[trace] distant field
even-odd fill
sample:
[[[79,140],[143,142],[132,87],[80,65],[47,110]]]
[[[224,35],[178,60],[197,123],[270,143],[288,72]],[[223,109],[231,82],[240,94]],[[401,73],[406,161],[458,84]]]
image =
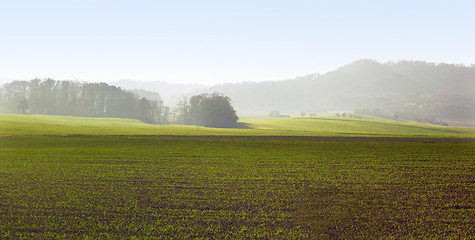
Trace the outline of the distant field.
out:
[[[285,132],[310,133],[320,135],[375,136],[408,136],[417,137],[432,136],[455,137],[475,137],[475,128],[467,128],[445,127],[430,125],[426,125],[405,123],[394,121],[390,121],[382,119],[373,119],[369,120],[361,119],[339,118],[287,118],[282,119],[275,119],[252,121],[252,125],[259,129],[266,129],[285,134]]]
[[[220,129],[191,126],[171,125],[153,125],[141,123],[137,120],[102,118],[89,118],[58,116],[34,115],[8,115],[2,114],[0,118],[0,136],[38,135],[152,135],[254,135],[259,136],[263,135],[276,136],[373,136],[404,137],[475,137],[475,128],[465,128],[430,126],[380,120],[362,120],[338,118],[311,118],[305,119],[301,118],[283,119],[250,120],[246,123],[254,129]]]
[[[0,115],[0,239],[115,239],[124,238],[285,239],[378,239],[382,238],[403,239],[468,239],[475,236],[475,141],[473,129],[417,125],[380,121],[336,119],[278,119],[248,121],[255,129],[214,129],[189,126],[147,125],[134,120],[114,119],[97,119],[32,115]]]

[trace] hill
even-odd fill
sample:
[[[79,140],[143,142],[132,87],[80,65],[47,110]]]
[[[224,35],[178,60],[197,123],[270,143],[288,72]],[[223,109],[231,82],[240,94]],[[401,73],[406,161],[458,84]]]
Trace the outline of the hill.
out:
[[[475,122],[475,66],[469,67],[458,65],[428,63],[424,62],[408,61],[382,64],[371,60],[360,60],[323,75],[313,74],[288,80],[256,83],[245,82],[241,83],[216,85],[200,91],[207,92],[221,92],[230,97],[233,101],[238,113],[266,113],[272,110],[278,110],[285,113],[313,112],[317,114],[332,111],[348,111],[352,112],[356,109],[365,114],[376,112],[381,115],[412,120],[429,122],[436,120]]]

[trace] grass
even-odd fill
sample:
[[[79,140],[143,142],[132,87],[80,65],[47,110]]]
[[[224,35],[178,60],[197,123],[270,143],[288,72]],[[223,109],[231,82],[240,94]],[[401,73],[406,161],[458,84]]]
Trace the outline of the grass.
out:
[[[359,119],[339,118],[285,118],[283,119],[274,119],[253,121],[252,124],[259,129],[265,129],[283,132],[287,131],[319,134],[324,135],[328,135],[383,136],[428,137],[432,136],[441,137],[457,137],[461,136],[470,137],[475,137],[475,129],[471,128],[461,128],[423,125],[376,119],[372,120]]]
[[[93,135],[97,136],[112,135],[210,135],[273,136],[367,136],[402,137],[475,137],[475,128],[463,128],[430,126],[397,122],[369,120],[318,118],[301,119],[303,118],[285,119],[255,120],[247,123],[254,129],[222,129],[177,125],[149,125],[136,120],[104,118],[89,118],[58,116],[34,115],[11,115],[1,114],[0,119],[0,136],[37,135]]]
[[[188,126],[158,125],[147,125],[134,120],[118,119],[101,119],[32,115],[0,115],[0,239],[100,239],[147,238],[160,239],[181,238],[211,239],[380,239],[467,239],[475,236],[475,142],[473,128],[437,127],[386,121],[320,118],[314,119],[263,119],[248,121],[255,129],[217,129]],[[299,138],[302,136],[334,136],[331,138]],[[349,140],[340,136],[365,136]],[[269,139],[264,136],[295,136]]]

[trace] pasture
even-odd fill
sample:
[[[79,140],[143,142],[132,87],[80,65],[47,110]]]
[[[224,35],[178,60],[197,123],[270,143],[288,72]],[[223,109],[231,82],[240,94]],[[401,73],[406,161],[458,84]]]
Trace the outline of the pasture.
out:
[[[475,235],[475,148],[472,129],[432,127],[402,124],[397,131],[388,131],[392,128],[379,121],[373,133],[361,128],[355,132],[342,131],[331,134],[343,121],[328,119],[313,120],[295,119],[293,125],[284,120],[268,120],[251,123],[256,129],[212,129],[183,126],[151,126],[129,120],[111,119],[89,119],[43,116],[9,116],[0,116],[0,238],[92,239],[103,238],[205,238],[228,239],[247,238],[256,239],[421,238],[469,238]],[[404,132],[404,128],[413,128],[414,135]],[[375,136],[379,137],[352,138],[348,136]],[[313,126],[319,122],[328,124],[323,127]],[[301,126],[311,124],[314,129]],[[365,123],[357,122],[353,126]]]
[[[112,118],[92,118],[61,116],[32,115],[0,114],[0,136],[35,136],[39,135],[56,136],[81,135],[94,136],[117,136],[124,135],[135,136],[139,135],[184,136],[310,136],[329,136],[402,137],[438,137],[461,138],[475,138],[475,128],[445,127],[431,125],[425,125],[383,120],[350,119],[344,118],[292,118],[274,119],[270,118],[264,119],[250,119],[245,122],[249,129],[224,129],[179,125],[155,125],[145,124],[137,120]]]

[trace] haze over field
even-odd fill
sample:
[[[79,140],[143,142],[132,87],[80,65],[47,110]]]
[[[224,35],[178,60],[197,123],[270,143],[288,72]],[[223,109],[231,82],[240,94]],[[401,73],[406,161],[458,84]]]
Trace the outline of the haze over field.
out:
[[[274,110],[287,114],[297,115],[304,113],[326,114],[337,111],[356,112],[372,115],[385,115],[389,117],[416,120],[423,120],[427,118],[469,122],[475,121],[475,67],[468,67],[461,65],[439,64],[417,61],[404,61],[384,63],[363,59],[341,67],[324,75],[312,74],[280,81],[251,82],[219,84],[207,87],[199,85],[182,85],[181,92],[171,96],[163,95],[164,103],[172,106],[179,102],[182,97],[200,93],[213,92],[223,93],[231,98],[236,109],[241,115],[264,114]],[[170,87],[178,87],[157,82],[120,81],[111,83],[131,90],[130,86],[146,86],[147,89],[159,92],[160,94],[174,92]]]

